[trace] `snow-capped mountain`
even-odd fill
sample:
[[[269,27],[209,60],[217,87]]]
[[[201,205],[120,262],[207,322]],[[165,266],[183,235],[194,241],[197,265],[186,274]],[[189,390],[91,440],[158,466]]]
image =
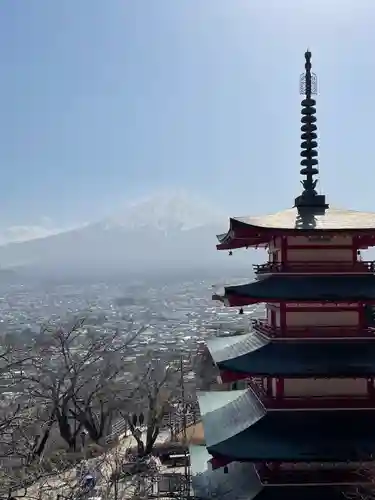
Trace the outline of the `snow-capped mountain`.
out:
[[[225,223],[225,215],[221,214],[207,203],[197,199],[193,199],[184,193],[177,192],[173,194],[165,193],[160,193],[154,196],[142,199],[125,205],[122,210],[100,222],[100,226],[106,229],[117,228],[123,228],[128,230],[151,229],[156,229],[164,232],[168,232],[176,230],[189,230],[209,224],[214,224]]]
[[[224,216],[204,202],[193,201],[185,195],[177,194],[170,195],[162,194],[134,203],[127,204],[117,213],[100,221],[83,227],[42,238],[0,246],[0,263],[2,267],[15,266],[24,266],[49,270],[76,270],[82,272],[153,269],[168,269],[212,267],[239,264],[238,259],[228,259],[227,253],[217,252],[215,248],[216,240],[215,235],[226,231],[228,224],[228,218]]]

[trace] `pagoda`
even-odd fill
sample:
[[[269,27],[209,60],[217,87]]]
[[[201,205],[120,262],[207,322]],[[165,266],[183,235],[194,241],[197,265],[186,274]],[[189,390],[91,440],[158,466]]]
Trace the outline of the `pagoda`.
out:
[[[252,321],[251,332],[236,336],[208,339],[207,347],[219,371],[224,390],[200,392],[198,396],[204,430],[205,446],[191,446],[192,487],[197,498],[268,500],[315,500],[357,498],[374,484],[375,428],[375,326],[373,310],[375,299],[374,263],[361,260],[361,250],[375,246],[375,214],[330,208],[325,195],[317,193],[318,162],[316,114],[314,95],[317,91],[316,75],[311,71],[311,54],[308,50],[305,54],[305,72],[301,75],[300,90],[302,95],[301,158],[302,193],[295,199],[293,208],[267,216],[231,218],[229,232],[219,237],[218,250],[231,250],[239,248],[260,247],[268,250],[268,262],[255,267],[256,279],[251,283],[225,287],[223,293],[212,297],[230,307],[244,308],[248,305],[265,303],[264,317]],[[240,380],[243,388],[238,390]]]

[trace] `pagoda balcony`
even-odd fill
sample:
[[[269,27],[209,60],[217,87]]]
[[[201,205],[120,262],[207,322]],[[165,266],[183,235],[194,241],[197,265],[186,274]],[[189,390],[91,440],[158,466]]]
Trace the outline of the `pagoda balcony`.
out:
[[[252,319],[252,325],[253,329],[258,332],[266,335],[272,338],[301,338],[314,340],[319,339],[346,338],[350,338],[358,340],[360,338],[375,338],[375,327],[369,326],[363,328],[359,328],[356,326],[313,326],[287,326],[284,332],[280,327],[273,327],[267,323],[267,319]]]
[[[256,466],[257,472],[262,483],[266,485],[305,485],[309,484],[316,485],[334,484],[341,485],[357,485],[373,484],[374,480],[374,473],[372,467],[366,468],[359,464],[350,464],[346,467],[336,467],[333,463],[330,468],[313,468],[313,467],[302,469],[298,466],[294,468],[287,465],[287,464],[279,466],[277,463],[273,468],[272,464],[266,465],[261,464]]]
[[[345,409],[356,410],[358,409],[371,410],[375,409],[375,398],[357,396],[353,395],[345,397],[321,397],[317,396],[313,397],[284,397],[279,399],[265,396],[262,397],[259,391],[259,397],[266,408],[270,410],[304,410],[315,409],[334,410]]]
[[[288,274],[293,273],[355,273],[375,273],[375,261],[342,262],[338,261],[325,262],[319,261],[310,261],[302,262],[297,262],[277,263],[269,262],[259,265],[253,265],[254,272],[258,275],[273,273],[284,273]]]
[[[261,379],[253,378],[249,378],[248,385],[256,397],[264,406],[268,410],[297,410],[320,409],[328,410],[347,409],[355,410],[360,409],[370,410],[375,409],[375,397],[367,395],[363,396],[350,395],[344,396],[311,396],[275,397],[268,395],[265,384]]]

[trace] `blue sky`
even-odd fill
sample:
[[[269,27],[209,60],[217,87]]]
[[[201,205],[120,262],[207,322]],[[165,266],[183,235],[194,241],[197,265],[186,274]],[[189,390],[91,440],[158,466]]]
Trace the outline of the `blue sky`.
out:
[[[161,190],[183,189],[212,202],[232,215],[257,214],[290,207],[299,191],[299,137],[300,101],[298,81],[303,68],[303,53],[308,46],[313,52],[313,67],[319,78],[318,117],[320,148],[321,189],[328,193],[330,204],[375,211],[374,181],[375,43],[375,2],[369,0],[91,0],[0,0],[0,161],[2,172],[0,187],[0,227],[46,225],[61,227],[99,218],[129,200]]]

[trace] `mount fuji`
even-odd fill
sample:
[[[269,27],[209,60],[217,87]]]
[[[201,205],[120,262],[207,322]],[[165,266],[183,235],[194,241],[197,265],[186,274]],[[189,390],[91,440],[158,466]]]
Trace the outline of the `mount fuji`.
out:
[[[215,235],[227,231],[229,218],[207,204],[184,195],[163,193],[127,205],[117,213],[100,221],[57,234],[27,241],[9,243],[0,247],[0,267],[19,267],[49,271],[55,270],[84,273],[94,273],[126,271],[160,270],[195,269],[240,266],[238,259],[229,259],[226,252],[217,252],[215,247],[216,241]],[[249,256],[247,255],[245,266],[249,266]]]

